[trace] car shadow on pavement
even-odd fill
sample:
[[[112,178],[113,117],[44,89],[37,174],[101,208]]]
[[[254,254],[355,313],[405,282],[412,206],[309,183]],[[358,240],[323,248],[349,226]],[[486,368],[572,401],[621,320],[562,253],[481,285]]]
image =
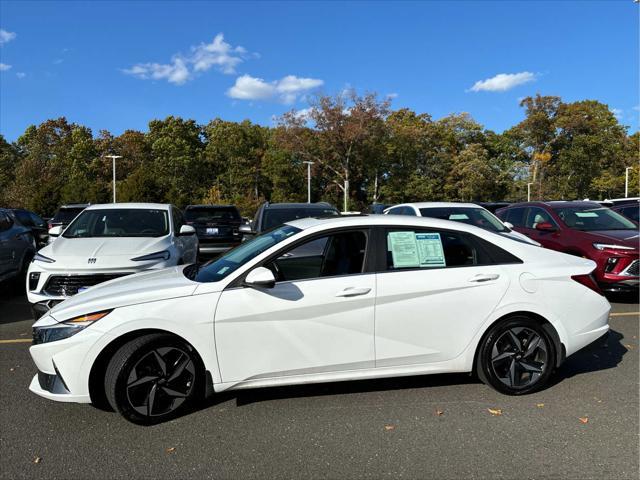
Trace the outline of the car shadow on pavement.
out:
[[[623,335],[615,330],[610,330],[608,336],[589,345],[579,351],[568,357],[558,370],[554,374],[547,388],[551,387],[565,379],[573,377],[581,374],[614,368],[622,361],[623,356],[627,353],[628,349],[622,344]]]
[[[480,383],[476,376],[465,373],[454,374],[437,374],[390,378],[313,384],[238,390],[218,393],[203,402],[199,409],[205,409],[235,399],[237,407],[265,401],[305,397],[329,396],[433,387],[441,387]],[[607,338],[596,342],[568,357],[560,368],[553,375],[544,390],[552,387],[562,381],[577,375],[614,368],[621,362],[623,357],[628,350],[622,343],[623,335],[612,329]]]
[[[12,281],[0,282],[0,325],[18,322],[33,319],[30,307],[25,297],[25,290],[23,286]]]
[[[640,301],[638,292],[610,293],[606,294],[607,300],[612,303],[631,304],[638,304]]]

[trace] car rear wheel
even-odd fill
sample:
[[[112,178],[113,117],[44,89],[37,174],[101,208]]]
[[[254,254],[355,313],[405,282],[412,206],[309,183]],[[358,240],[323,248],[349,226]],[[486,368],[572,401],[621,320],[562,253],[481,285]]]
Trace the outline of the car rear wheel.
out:
[[[113,356],[107,368],[105,379],[105,394],[111,406],[129,421],[143,425],[151,425],[167,421],[190,410],[203,391],[204,383],[203,367],[194,349],[188,344],[177,337],[167,334],[150,334],[135,339],[122,346]]]
[[[525,316],[513,316],[493,326],[483,339],[479,346],[476,369],[481,380],[500,392],[511,395],[520,395],[534,392],[544,387],[553,372],[556,355],[554,342],[539,322]]]

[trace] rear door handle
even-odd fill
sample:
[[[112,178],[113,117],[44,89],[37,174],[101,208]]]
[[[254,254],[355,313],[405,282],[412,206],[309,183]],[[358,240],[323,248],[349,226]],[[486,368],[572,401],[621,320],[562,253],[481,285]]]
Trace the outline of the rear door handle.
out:
[[[501,276],[498,274],[479,274],[467,280],[470,282],[479,283],[495,280],[499,278]]]
[[[334,296],[339,297],[350,297],[355,296],[364,295],[370,292],[372,288],[365,288],[348,287],[343,290],[339,292]]]

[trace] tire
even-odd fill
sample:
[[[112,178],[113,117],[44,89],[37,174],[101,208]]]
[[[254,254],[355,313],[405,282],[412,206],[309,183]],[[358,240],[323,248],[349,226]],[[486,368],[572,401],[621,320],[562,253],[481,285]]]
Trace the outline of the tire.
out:
[[[191,410],[204,391],[204,370],[201,361],[193,347],[179,338],[169,334],[158,333],[145,335],[132,340],[121,347],[113,356],[108,365],[105,376],[105,395],[111,407],[131,422],[142,425],[151,425],[164,422],[177,417]]]
[[[552,339],[540,323],[526,316],[514,316],[506,319],[493,326],[483,338],[478,348],[476,371],[481,381],[502,393],[510,395],[522,395],[535,392],[546,385],[554,370],[556,355],[556,347]]]

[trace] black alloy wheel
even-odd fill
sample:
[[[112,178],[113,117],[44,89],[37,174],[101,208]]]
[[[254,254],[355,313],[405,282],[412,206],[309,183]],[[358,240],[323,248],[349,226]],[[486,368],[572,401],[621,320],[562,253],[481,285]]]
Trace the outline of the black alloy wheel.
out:
[[[112,407],[130,421],[138,424],[149,425],[164,422],[186,412],[203,391],[203,369],[200,361],[192,347],[175,336],[164,334],[150,334],[130,341],[116,352],[108,366],[105,378],[105,392]]]
[[[537,322],[527,317],[512,317],[494,326],[484,338],[479,347],[476,369],[480,379],[502,393],[513,395],[518,395],[532,392],[544,387],[553,371],[555,364],[555,345],[546,330]]]

